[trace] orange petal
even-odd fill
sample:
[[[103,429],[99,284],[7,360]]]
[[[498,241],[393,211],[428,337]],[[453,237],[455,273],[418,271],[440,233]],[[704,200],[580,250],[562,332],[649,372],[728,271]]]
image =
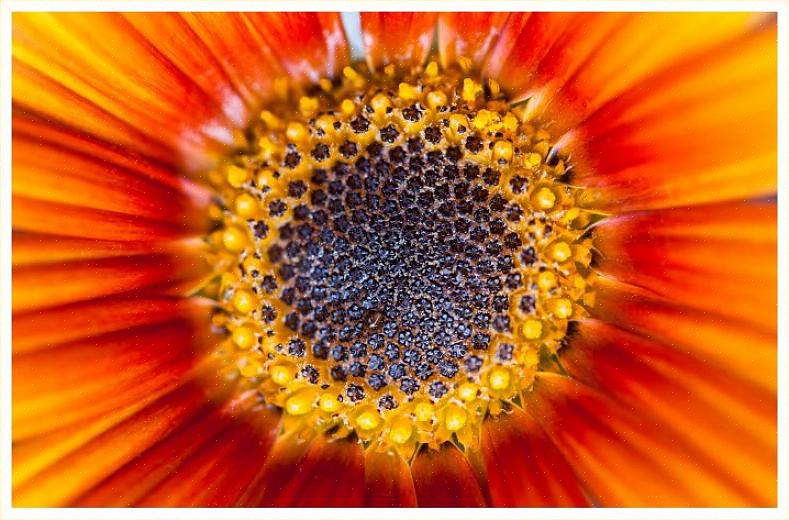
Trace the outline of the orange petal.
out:
[[[491,496],[491,504],[496,507],[581,507],[590,505],[579,482],[568,463],[535,421],[518,408],[513,408],[512,412],[487,419],[483,425],[481,444],[481,449],[486,469],[486,476]]]
[[[774,24],[756,32],[750,33],[702,55],[687,59],[635,86],[599,110],[566,138],[566,150],[572,155],[575,166],[574,182],[601,189],[598,206],[616,211],[677,206],[768,195],[775,192],[777,181],[776,167],[777,143],[776,37]]]
[[[526,396],[526,408],[543,427],[592,494],[603,506],[676,507],[706,506],[711,507],[759,505],[744,499],[738,486],[706,457],[646,413],[626,407],[592,388],[566,377],[554,374],[543,374],[538,377],[534,390]]]
[[[752,324],[728,318],[712,312],[689,308],[672,301],[658,298],[649,292],[627,285],[598,278],[593,316],[624,329],[672,346],[681,352],[685,352],[734,378],[740,379],[765,390],[774,392],[777,385],[777,339],[775,331],[769,332],[754,328]]]
[[[56,348],[16,355],[12,366],[13,380],[13,433],[16,440],[67,426],[77,421],[129,405],[148,395],[178,384],[203,356],[206,342],[212,339],[205,323],[201,327],[192,320],[174,320],[167,323],[138,327],[60,345]]]
[[[144,507],[233,507],[259,471],[260,465],[264,462],[276,436],[275,429],[278,424],[279,414],[263,407],[256,407],[233,420],[227,430],[221,432],[196,453],[189,457],[163,481],[151,486],[150,493],[134,505]]]
[[[595,246],[599,252],[596,262],[601,272],[616,279],[645,289],[680,306],[710,311],[742,321],[751,322],[767,332],[777,329],[776,291],[777,275],[777,232],[775,203],[732,203],[677,209],[650,211],[619,215],[604,220],[594,230]]]
[[[423,507],[484,507],[486,502],[478,480],[469,462],[463,454],[453,445],[445,442],[438,451],[431,448],[425,448],[417,455],[412,463],[412,471],[418,506]]]
[[[365,453],[365,486],[366,492],[365,507],[415,507],[417,503],[411,471],[407,463],[399,454],[392,450],[381,452],[368,448]]]
[[[245,13],[249,23],[273,51],[287,72],[289,77],[299,83],[307,81],[316,82],[323,77],[331,78],[338,76],[343,67],[349,63],[349,52],[339,13]]]
[[[187,256],[181,257],[163,254],[150,254],[137,256],[21,266],[13,270],[14,290],[12,296],[12,308],[14,312],[31,311],[99,297],[118,294],[146,287],[185,279],[196,280],[208,273],[207,266],[203,265],[199,258]]]
[[[128,126],[152,137],[175,157],[162,157],[146,143],[135,140],[123,142],[138,151],[151,153],[168,162],[175,161],[182,164],[205,159],[206,153],[233,144],[232,123],[212,98],[195,82],[161,53],[119,13],[16,13],[13,18],[14,104],[33,113],[82,130],[113,142],[114,125]],[[95,117],[95,109],[104,114],[102,118]],[[84,107],[71,102],[77,98]],[[17,81],[18,68],[22,73]],[[56,90],[46,86],[57,86]]]
[[[696,359],[660,343],[647,340],[594,320],[581,323],[569,346],[561,355],[562,366],[574,377],[625,403],[646,416],[653,417],[662,423],[661,429],[671,431],[710,460],[722,475],[728,475],[746,502],[766,504],[776,500],[776,394],[760,390],[731,377],[702,360]]]
[[[473,63],[480,64],[493,44],[510,14],[498,12],[472,12],[454,13],[449,12],[438,14],[438,44],[442,65],[447,68],[456,61],[459,56],[471,59]]]
[[[425,61],[432,44],[437,18],[437,13],[390,12],[386,13],[376,12],[362,12],[361,17],[361,26],[367,57],[367,63],[373,69],[378,69],[388,64],[404,65],[409,64],[421,64]]]
[[[205,316],[209,311],[207,305],[196,301],[177,298],[146,298],[121,296],[81,302],[36,312],[17,314],[13,315],[12,348],[15,355],[54,347],[60,344],[100,335],[115,331],[120,331],[140,326],[166,322],[173,319]]]
[[[279,495],[273,501],[270,506],[277,507],[358,507],[364,504],[364,455],[362,445],[355,440],[340,439],[332,440],[323,435],[318,435],[298,464],[297,472],[286,484]]]
[[[196,233],[199,229],[190,229],[183,226],[175,226],[137,216],[59,203],[43,201],[37,199],[14,195],[12,210],[12,225],[14,230],[66,236],[107,240],[127,240],[132,241],[173,239]]]
[[[50,466],[23,485],[13,490],[13,504],[17,507],[55,507],[68,505],[75,498],[177,428],[202,406],[206,398],[205,390],[197,384],[183,387],[167,395]],[[104,386],[105,393],[110,386]]]
[[[53,146],[38,139],[16,133],[12,141],[13,147],[12,192],[16,196],[137,216],[179,227],[190,228],[197,227],[189,223],[207,219],[208,195],[203,196],[200,202],[189,197],[184,190],[160,183],[108,162],[103,158],[85,155]],[[181,181],[184,186],[190,182],[185,179]],[[194,188],[190,192],[196,193],[198,189]]]

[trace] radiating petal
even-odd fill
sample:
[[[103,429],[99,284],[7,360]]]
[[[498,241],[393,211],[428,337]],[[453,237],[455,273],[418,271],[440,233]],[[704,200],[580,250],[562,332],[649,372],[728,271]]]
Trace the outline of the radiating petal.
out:
[[[640,287],[679,306],[696,308],[754,324],[768,332],[777,329],[777,241],[776,204],[751,202],[710,205],[687,208],[620,214],[604,220],[595,229],[596,264],[601,272],[620,281]]]
[[[640,410],[634,410],[592,388],[567,377],[554,374],[543,374],[538,377],[534,391],[526,395],[526,408],[543,427],[590,491],[605,506],[669,507],[765,505],[744,497],[737,485],[710,460],[673,432],[662,427],[661,423]]]
[[[662,344],[633,335],[606,324],[589,320],[581,323],[568,348],[561,356],[562,365],[575,377],[639,411],[642,416],[653,417],[662,423],[661,429],[673,431],[694,450],[701,452],[718,470],[723,480],[727,480],[743,501],[765,504],[775,501],[776,485],[776,397],[773,392],[761,390],[730,376],[713,365]],[[750,371],[749,367],[743,366],[741,371]]]
[[[413,507],[417,505],[413,481],[410,468],[405,460],[394,450],[390,450],[383,452],[368,448],[365,453],[364,469],[365,473],[365,507]]]
[[[498,36],[510,13],[496,12],[447,12],[438,14],[438,43],[442,66],[447,67],[454,63],[461,56],[471,59],[473,63],[479,66]]]
[[[514,408],[510,413],[487,419],[483,425],[481,447],[491,499],[491,505],[498,507],[582,507],[590,504],[580,483],[570,466],[535,420],[518,408]]]
[[[14,289],[12,297],[12,308],[14,312],[25,312],[122,293],[146,287],[168,283],[173,283],[186,279],[195,281],[208,274],[208,267],[197,257],[160,254],[149,254],[136,256],[21,266],[13,270]]]
[[[312,443],[304,456],[299,462],[295,475],[290,479],[271,505],[275,507],[358,507],[364,504],[364,455],[362,446],[355,440],[340,439],[333,440],[319,434]]]
[[[150,492],[134,505],[146,507],[225,507],[234,505],[257,474],[274,441],[279,414],[258,406],[233,419],[229,426],[183,462],[161,482],[150,486]],[[183,451],[179,451],[173,455],[179,457]]]
[[[412,464],[412,471],[418,506],[423,507],[482,507],[486,505],[485,499],[476,475],[469,462],[463,454],[453,445],[444,443],[439,450],[429,449],[423,449],[415,458]]]
[[[637,84],[599,110],[566,138],[566,150],[572,155],[575,168],[573,182],[601,189],[597,206],[621,211],[686,205],[734,199],[743,199],[771,194],[776,190],[777,141],[776,30],[774,24],[759,31],[747,34],[705,53],[682,61],[665,71]]]
[[[199,410],[206,400],[206,390],[201,384],[189,384],[163,397],[134,415],[48,467],[23,485],[12,491],[13,503],[15,507],[47,506],[54,507],[63,506],[116,470],[175,429]]]
[[[177,385],[195,368],[202,357],[210,336],[206,325],[183,319],[159,324],[138,327],[60,345],[56,348],[16,355],[12,366],[14,406],[12,412],[14,440],[18,440],[66,426],[75,422],[132,404],[148,395]]]
[[[437,13],[393,12],[362,12],[361,17],[361,26],[366,52],[366,59],[369,66],[373,69],[379,69],[388,64],[422,64],[425,60],[431,47],[435,31]]]

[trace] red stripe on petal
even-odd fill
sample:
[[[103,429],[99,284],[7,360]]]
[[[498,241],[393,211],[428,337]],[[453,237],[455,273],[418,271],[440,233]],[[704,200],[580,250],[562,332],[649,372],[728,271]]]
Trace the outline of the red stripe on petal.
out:
[[[23,485],[12,491],[13,503],[15,507],[55,507],[68,505],[75,498],[177,428],[199,410],[206,400],[206,392],[198,385],[188,385],[171,393],[47,468]]]
[[[128,406],[150,394],[177,385],[203,358],[207,340],[212,340],[206,324],[201,328],[192,320],[181,320],[119,331],[84,340],[63,344],[56,348],[16,355],[12,366],[13,380],[13,431],[15,439],[21,439],[66,426],[80,420]]]
[[[163,481],[155,485],[147,495],[134,505],[145,507],[233,507],[257,474],[274,441],[279,415],[271,410],[256,406],[239,417],[232,419],[229,428],[221,432],[197,452],[188,458]]]
[[[704,454],[718,470],[722,480],[728,480],[745,502],[765,504],[774,501],[776,489],[776,397],[774,393],[763,391],[728,375],[714,366],[674,349],[667,345],[642,338],[597,321],[586,321],[581,323],[568,348],[561,355],[562,365],[575,377],[639,411],[662,422],[661,429],[673,431],[694,449]]]
[[[438,42],[442,65],[447,68],[456,61],[458,57],[465,57],[471,59],[473,63],[478,65],[482,63],[490,47],[494,44],[506,21],[510,14],[505,13],[480,12],[470,13],[440,13],[438,17]]]
[[[417,455],[412,464],[412,471],[418,506],[423,507],[484,507],[486,503],[475,473],[466,457],[453,445],[446,443],[437,450],[425,448]]]
[[[491,505],[498,507],[581,507],[589,505],[581,485],[569,464],[534,420],[518,408],[514,408],[510,413],[487,419],[483,425],[481,443],[481,450],[486,469],[486,475],[491,496]]]
[[[595,229],[595,246],[599,252],[596,261],[600,271],[619,280],[645,289],[657,296],[673,301],[677,306],[698,308],[752,323],[768,331],[776,330],[777,237],[776,208],[774,204],[734,203],[625,214],[603,220]]]
[[[415,507],[417,504],[413,481],[410,468],[405,460],[396,452],[391,450],[382,453],[372,448],[365,451],[365,507]]]
[[[367,57],[367,64],[374,69],[379,69],[388,64],[404,65],[409,64],[421,65],[426,58],[432,44],[437,18],[437,13],[415,13],[411,12],[385,13],[362,12],[361,17],[361,26]]]
[[[357,507],[364,505],[364,455],[362,445],[354,440],[340,439],[335,441],[320,434],[311,444],[304,456],[299,462],[297,471],[270,505],[274,507]]]
[[[152,286],[188,279],[195,280],[208,273],[208,269],[198,258],[182,257],[160,254],[138,256],[22,266],[14,269],[13,276],[14,289],[12,297],[12,307],[15,312],[30,311],[117,294]]]
[[[573,133],[564,147],[573,155],[576,169],[574,182],[599,188],[602,194],[597,205],[617,211],[678,206],[760,196],[774,193],[777,184],[776,165],[776,35],[774,26],[744,36],[700,56],[685,61],[634,87],[599,110]]]

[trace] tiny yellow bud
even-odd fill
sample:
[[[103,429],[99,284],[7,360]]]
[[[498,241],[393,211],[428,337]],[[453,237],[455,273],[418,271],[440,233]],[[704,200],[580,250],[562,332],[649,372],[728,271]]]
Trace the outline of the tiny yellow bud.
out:
[[[235,226],[230,226],[224,230],[222,237],[223,244],[226,249],[232,252],[239,252],[243,250],[247,243],[247,234],[239,228]]]
[[[445,423],[448,430],[453,431],[458,431],[465,426],[467,419],[467,412],[461,407],[455,404],[451,404],[447,406],[445,414]]]
[[[497,141],[494,145],[493,154],[494,160],[499,161],[509,162],[512,158],[513,154],[513,147],[511,142],[507,141]]]
[[[260,119],[265,123],[268,128],[275,130],[281,128],[282,123],[281,120],[268,110],[263,110],[260,115]]]
[[[296,373],[295,367],[289,364],[281,364],[272,366],[269,370],[269,375],[272,381],[282,386],[286,385],[292,381]]]
[[[524,164],[527,168],[532,169],[536,168],[541,164],[542,158],[541,154],[535,153],[527,153],[524,158]]]
[[[541,271],[537,277],[537,283],[539,288],[543,290],[548,290],[552,288],[556,285],[557,281],[556,276],[552,271]]]
[[[349,99],[344,99],[341,103],[340,107],[343,114],[347,116],[350,116],[354,114],[356,109],[355,105],[353,101]]]
[[[337,399],[337,396],[333,394],[327,392],[322,394],[319,399],[319,405],[322,410],[328,413],[332,413],[337,411],[340,407],[340,403]]]
[[[391,106],[391,101],[386,95],[382,94],[377,94],[371,99],[370,104],[373,109],[376,113],[385,113],[386,109]]]
[[[389,439],[396,444],[405,444],[411,437],[413,433],[413,426],[410,420],[406,417],[401,416],[393,421],[389,434]]]
[[[439,72],[439,68],[437,63],[434,61],[430,61],[432,62],[429,62],[425,69],[425,75],[432,78],[437,76]]]
[[[543,186],[535,190],[531,198],[532,202],[537,209],[546,210],[553,208],[556,202],[556,196],[553,191],[548,188]]]
[[[243,377],[253,377],[259,375],[262,371],[262,367],[257,361],[247,358],[246,358],[243,366],[239,366],[239,371]]]
[[[233,297],[233,306],[240,312],[244,314],[251,312],[254,308],[255,303],[253,295],[249,291],[243,290],[237,290]]]
[[[569,244],[565,242],[558,242],[553,245],[551,253],[551,257],[556,261],[561,263],[571,258],[572,254],[572,250]]]
[[[296,416],[304,415],[305,414],[312,410],[316,395],[316,391],[311,388],[302,388],[291,395],[287,400],[285,404],[285,410],[290,414]]]
[[[308,130],[303,124],[296,122],[292,122],[288,124],[286,131],[286,136],[288,140],[295,143],[299,143],[304,141],[308,138],[309,134]]]
[[[376,410],[366,410],[362,412],[357,416],[356,421],[357,425],[363,430],[372,430],[378,427],[381,422],[381,417]]]
[[[465,101],[471,103],[475,101],[476,97],[482,93],[482,86],[477,83],[473,80],[469,78],[464,78],[463,83],[461,94],[461,98]]]
[[[237,188],[241,187],[249,178],[249,172],[244,168],[238,166],[232,165],[227,169],[227,178],[230,185]]]
[[[445,106],[447,103],[447,97],[445,93],[441,91],[431,91],[427,96],[427,104],[431,109],[435,110],[442,106]]]
[[[241,349],[247,349],[254,345],[255,341],[255,337],[252,331],[248,328],[243,326],[239,326],[234,329],[232,335],[232,339],[236,346]]]
[[[418,421],[428,421],[432,420],[434,413],[434,408],[432,404],[426,402],[422,402],[417,404],[414,409],[414,413]]]
[[[236,212],[239,217],[247,219],[255,216],[258,208],[258,204],[255,198],[251,195],[247,193],[243,193],[236,198],[235,205]]]
[[[551,310],[556,317],[560,319],[566,319],[570,317],[573,313],[573,306],[571,300],[564,298],[558,298],[550,301],[549,306]]]
[[[473,401],[477,397],[479,386],[474,383],[468,382],[461,385],[458,389],[458,397],[465,401]]]
[[[313,97],[303,96],[299,100],[299,109],[302,115],[306,117],[312,116],[318,111],[319,105],[318,99]]]
[[[491,388],[495,390],[503,390],[509,386],[511,379],[511,372],[505,367],[498,366],[491,370],[489,376],[489,383]]]
[[[412,86],[407,83],[399,83],[398,93],[399,97],[407,101],[412,101],[418,99],[418,91]]]
[[[539,338],[542,334],[543,326],[541,321],[532,319],[528,319],[522,326],[521,329],[523,334],[525,338],[533,340]]]

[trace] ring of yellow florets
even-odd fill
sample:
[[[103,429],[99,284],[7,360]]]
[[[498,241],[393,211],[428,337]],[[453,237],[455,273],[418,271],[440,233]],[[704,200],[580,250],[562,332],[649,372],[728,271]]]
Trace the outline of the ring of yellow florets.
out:
[[[551,144],[549,133],[504,99],[494,81],[484,87],[455,69],[442,72],[431,62],[424,70],[401,72],[390,66],[377,75],[347,67],[340,82],[321,81],[315,95],[284,99],[250,128],[243,150],[210,176],[220,201],[211,210],[219,225],[210,237],[211,259],[220,275],[210,290],[220,304],[213,323],[228,334],[217,354],[225,363],[225,376],[284,411],[284,429],[315,428],[410,452],[420,443],[435,445],[453,439],[465,445],[475,443],[482,418],[520,400],[520,393],[530,389],[536,371],[560,349],[569,321],[584,316],[591,301],[590,243],[582,236],[592,217],[578,206],[579,191],[561,182],[569,168]]]

